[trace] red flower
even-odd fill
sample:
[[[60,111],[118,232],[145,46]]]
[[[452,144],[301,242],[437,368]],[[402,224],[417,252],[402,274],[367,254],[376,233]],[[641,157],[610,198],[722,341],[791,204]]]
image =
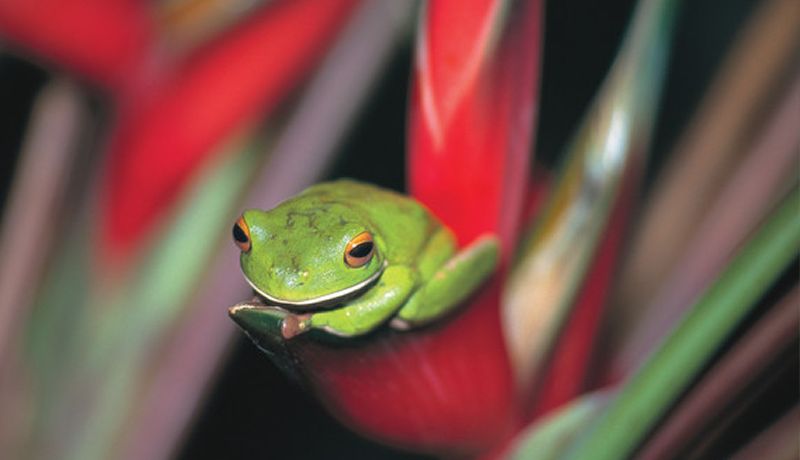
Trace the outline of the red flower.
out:
[[[537,83],[541,2],[468,1],[438,1],[428,3],[423,11],[417,45],[417,57],[410,108],[409,151],[410,159],[409,180],[411,193],[453,229],[462,245],[483,233],[497,233],[502,239],[504,267],[515,244],[526,193]],[[336,415],[361,432],[386,442],[416,450],[448,455],[475,455],[496,448],[515,432],[520,421],[519,404],[500,327],[498,298],[504,269],[454,317],[419,331],[397,333],[388,330],[355,344],[332,346],[299,338],[288,345],[320,396]]]

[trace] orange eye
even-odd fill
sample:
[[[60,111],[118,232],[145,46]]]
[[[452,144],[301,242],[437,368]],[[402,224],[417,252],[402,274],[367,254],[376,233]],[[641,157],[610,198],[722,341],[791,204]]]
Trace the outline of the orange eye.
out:
[[[232,232],[234,241],[241,251],[246,253],[250,251],[251,247],[250,231],[242,215],[236,222],[233,227]]]
[[[374,243],[372,235],[366,231],[359,234],[348,243],[345,250],[344,258],[347,265],[354,268],[360,267],[366,265],[371,259],[374,253]]]

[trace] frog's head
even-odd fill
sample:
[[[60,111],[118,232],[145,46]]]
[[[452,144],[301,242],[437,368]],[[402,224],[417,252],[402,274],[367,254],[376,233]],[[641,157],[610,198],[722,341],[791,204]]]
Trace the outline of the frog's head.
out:
[[[293,200],[285,203],[270,211],[246,210],[233,227],[233,239],[241,250],[240,263],[246,279],[256,292],[271,302],[293,309],[312,308],[335,304],[364,290],[379,278],[385,266],[381,240],[365,217],[350,207],[339,203],[313,204],[307,205]]]

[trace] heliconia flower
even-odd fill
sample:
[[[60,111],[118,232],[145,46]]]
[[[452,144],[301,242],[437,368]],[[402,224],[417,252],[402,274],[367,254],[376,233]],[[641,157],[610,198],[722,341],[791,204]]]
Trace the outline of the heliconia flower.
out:
[[[104,185],[105,208],[102,217],[102,230],[105,253],[104,259],[121,257],[128,253],[155,224],[157,219],[176,199],[185,183],[225,137],[243,124],[271,112],[302,79],[325,50],[356,4],[356,0],[330,0],[323,2],[304,0],[277,2],[266,7],[222,37],[198,49],[171,73],[150,84],[132,91],[122,103],[110,146],[108,167]]]
[[[540,1],[437,1],[426,4],[422,9],[410,111],[409,150],[410,159],[409,182],[412,195],[424,203],[454,231],[462,245],[483,233],[499,233],[506,261],[513,248],[526,193],[538,73],[541,9]],[[419,330],[400,332],[384,331],[355,342],[333,345],[300,336],[284,345],[322,400],[332,413],[360,432],[387,443],[439,455],[476,455],[494,450],[519,428],[517,396],[502,337],[498,309],[502,271],[455,316]]]
[[[147,2],[124,0],[0,0],[0,37],[22,50],[40,55],[44,60],[78,74],[93,83],[112,88],[122,85],[142,63],[152,38],[152,22],[148,12],[149,6]]]

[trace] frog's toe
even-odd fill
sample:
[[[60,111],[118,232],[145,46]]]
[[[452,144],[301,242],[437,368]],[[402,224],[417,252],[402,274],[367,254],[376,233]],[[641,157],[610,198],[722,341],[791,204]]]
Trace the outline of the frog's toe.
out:
[[[281,330],[282,336],[286,339],[290,339],[308,330],[310,326],[310,320],[311,316],[310,314],[302,315],[297,315],[291,314],[282,319]]]
[[[396,316],[390,320],[390,327],[395,330],[404,331],[411,329],[412,325],[408,321]]]

